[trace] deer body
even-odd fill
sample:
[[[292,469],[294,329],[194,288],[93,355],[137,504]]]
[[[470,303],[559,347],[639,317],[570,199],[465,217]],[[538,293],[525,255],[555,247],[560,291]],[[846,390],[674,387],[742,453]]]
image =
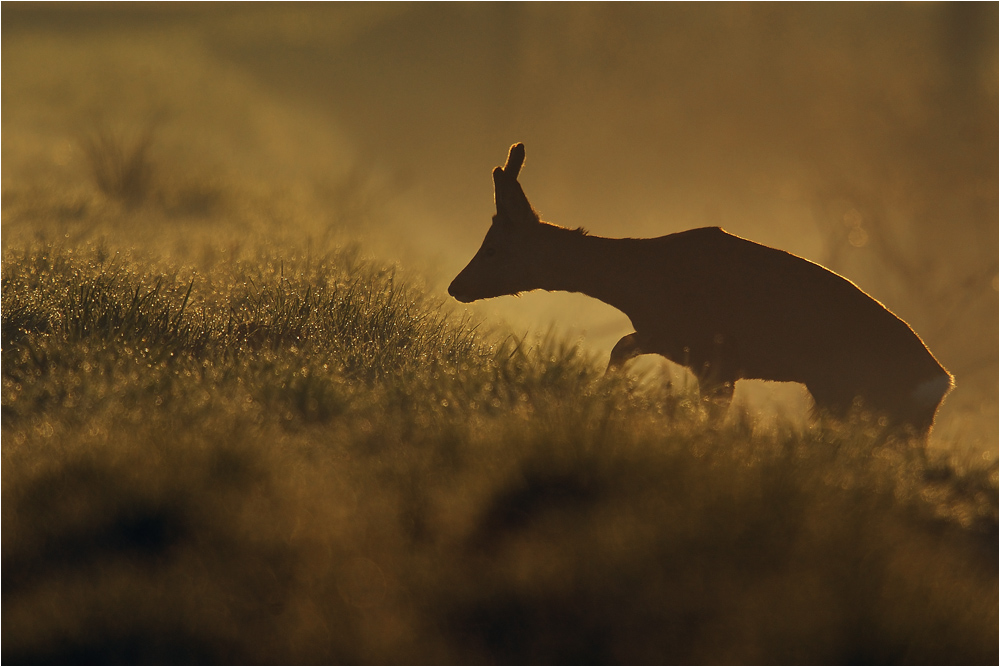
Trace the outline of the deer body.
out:
[[[928,433],[940,402],[952,385],[952,379],[909,326],[847,279],[798,256],[734,236],[717,227],[696,229],[651,239],[615,239],[598,237],[540,222],[515,180],[524,156],[522,144],[513,146],[506,167],[494,171],[498,213],[480,251],[449,287],[449,293],[464,302],[536,289],[582,292],[622,311],[629,317],[636,331],[622,338],[611,353],[609,372],[640,354],[656,353],[693,370],[703,394],[728,401],[739,378],[804,383],[819,409],[844,417],[860,397],[865,408],[886,416],[892,424]]]

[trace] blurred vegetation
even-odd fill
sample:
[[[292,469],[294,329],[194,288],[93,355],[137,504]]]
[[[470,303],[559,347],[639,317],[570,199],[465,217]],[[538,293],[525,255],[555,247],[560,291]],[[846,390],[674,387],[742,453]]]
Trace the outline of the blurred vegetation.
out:
[[[5,662],[802,662],[977,663],[996,658],[997,469],[995,461],[927,459],[912,444],[879,444],[873,424],[818,424],[805,431],[756,427],[749,415],[724,425],[707,419],[694,396],[624,378],[602,378],[597,361],[554,336],[533,341],[480,333],[353,246],[279,258],[258,247],[195,275],[90,245],[38,244],[5,251],[3,265],[3,650]]]
[[[961,40],[976,23],[960,12],[945,23],[951,72],[971,63],[969,75],[939,86],[925,53],[904,78],[874,52],[907,60],[915,51],[862,45],[849,52],[816,37],[816,25],[853,26],[871,39],[889,19],[905,19],[886,43],[905,46],[937,16],[919,9],[854,8],[839,18],[765,9],[663,10],[627,40],[637,9],[573,9],[568,31],[551,9],[483,9],[342,5],[240,8],[146,5],[119,10],[3,7],[3,229],[0,348],[2,463],[2,656],[4,663],[496,663],[993,663],[997,657],[998,464],[993,433],[968,414],[995,414],[995,255],[977,255],[996,234],[995,154],[966,150],[990,108],[980,102],[982,41]],[[625,148],[608,143],[606,168],[573,172],[589,195],[578,203],[552,171],[532,171],[554,197],[555,221],[575,226],[618,205],[641,221],[699,205],[663,203],[710,172],[733,188],[719,215],[739,208],[830,225],[830,264],[858,262],[842,244],[878,250],[891,294],[907,294],[910,278],[952,325],[968,371],[971,402],[933,449],[883,439],[872,422],[794,424],[734,411],[723,421],[711,419],[689,386],[656,375],[603,377],[603,357],[562,330],[514,335],[446,304],[440,282],[465,260],[488,222],[488,208],[455,193],[489,186],[488,169],[514,139],[550,141],[552,165],[585,162],[558,140],[590,117],[613,129],[611,99],[661,128],[629,156],[666,194],[623,176],[615,198],[591,180],[625,168]],[[857,85],[830,88],[815,107],[803,91],[763,125],[790,130],[782,144],[746,131],[767,115],[726,116],[726,95],[748,95],[750,109],[774,109],[781,86],[838,80],[846,71]],[[942,152],[908,140],[954,108],[976,111],[933,141]],[[898,116],[879,144],[860,131],[844,144],[832,128]],[[730,45],[704,61],[688,56],[718,28]],[[740,64],[708,95],[703,75],[738,56]],[[800,176],[789,145],[805,145],[822,157]],[[650,162],[666,136],[681,158],[702,150],[704,159]],[[933,186],[930,162],[955,154],[948,183]],[[882,72],[898,84],[884,108],[872,103]],[[745,142],[747,152],[724,168],[712,153]],[[336,121],[295,95],[338,103]],[[767,44],[809,45],[789,61]],[[497,100],[496,82],[531,93]],[[439,173],[425,170],[431,134]],[[535,99],[534,122],[514,107]],[[947,248],[970,247],[964,263]],[[423,70],[447,73],[429,85]],[[469,101],[482,88],[490,105]],[[443,81],[475,83],[451,91]],[[785,204],[768,209],[772,190]],[[595,101],[594,87],[616,93]]]
[[[129,204],[138,204],[144,199],[148,192],[152,175],[152,170],[149,158],[149,151],[152,140],[152,130],[148,130],[134,140],[127,143],[104,129],[83,140],[82,147],[90,167],[91,172],[98,189],[105,194]]]

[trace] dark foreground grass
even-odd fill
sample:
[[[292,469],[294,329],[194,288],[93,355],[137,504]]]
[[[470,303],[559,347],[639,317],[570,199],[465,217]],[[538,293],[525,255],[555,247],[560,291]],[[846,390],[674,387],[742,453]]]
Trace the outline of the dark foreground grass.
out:
[[[5,251],[2,293],[2,662],[495,663],[997,663],[997,462],[929,460],[915,445],[882,442],[868,423],[816,425],[806,430],[756,428],[750,419],[711,423],[691,397],[601,374],[593,358],[553,337],[536,341],[481,334],[396,275],[350,248],[278,259],[264,252],[220,262],[199,274],[95,248],[36,245]]]

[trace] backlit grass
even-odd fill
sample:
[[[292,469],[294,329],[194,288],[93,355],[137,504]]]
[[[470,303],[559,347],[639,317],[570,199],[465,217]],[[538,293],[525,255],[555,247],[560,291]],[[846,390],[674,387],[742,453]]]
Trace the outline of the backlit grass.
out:
[[[1,650],[3,663],[727,663],[997,663],[997,626],[996,269],[995,43],[976,27],[994,24],[958,5],[798,9],[616,5],[519,9],[504,6],[261,3],[255,6],[3,6],[3,146],[0,368]],[[884,439],[862,415],[849,424],[765,422],[753,413],[712,420],[686,384],[627,374],[603,377],[607,351],[622,332],[610,318],[600,358],[569,336],[573,304],[534,316],[525,297],[514,336],[498,314],[480,322],[449,300],[443,287],[475,250],[491,214],[489,168],[517,140],[546,143],[530,170],[540,206],[559,223],[645,237],[712,223],[834,265],[906,316],[958,379],[933,451]],[[554,322],[566,327],[541,336],[523,331]],[[848,234],[868,233],[863,249]]]
[[[750,416],[718,424],[689,395],[622,377],[603,378],[599,362],[557,336],[521,339],[478,330],[389,266],[364,257],[357,246],[278,254],[256,247],[198,272],[100,245],[25,244],[5,250],[3,266],[3,656],[5,662],[900,662],[978,663],[996,660],[997,592],[997,474],[995,461],[928,461],[912,444],[877,444],[877,429],[866,423],[758,428]]]

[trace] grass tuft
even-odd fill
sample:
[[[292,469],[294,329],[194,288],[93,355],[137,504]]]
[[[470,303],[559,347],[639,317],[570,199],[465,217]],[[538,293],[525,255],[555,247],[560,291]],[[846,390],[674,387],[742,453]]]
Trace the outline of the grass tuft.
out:
[[[128,138],[119,133],[114,133],[106,128],[101,128],[90,134],[80,142],[88,164],[91,175],[98,190],[107,196],[131,206],[141,204],[151,194],[154,172],[150,154],[153,141],[153,131],[149,127],[133,138]]]

